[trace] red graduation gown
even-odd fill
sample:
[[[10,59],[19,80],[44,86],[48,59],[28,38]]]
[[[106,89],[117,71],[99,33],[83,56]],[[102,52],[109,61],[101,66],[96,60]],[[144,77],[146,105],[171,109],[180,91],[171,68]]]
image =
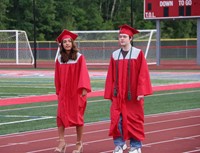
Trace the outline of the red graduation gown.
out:
[[[55,67],[55,83],[56,93],[58,96],[58,101],[57,116],[64,126],[65,127],[81,125],[85,124],[84,123],[84,113],[86,106],[86,96],[82,97],[81,95],[82,93],[82,89],[84,88],[88,91],[86,92],[91,92],[90,80],[84,56],[79,53],[77,53],[78,56],[76,61],[70,60],[66,63],[64,63],[64,64],[60,62],[60,56],[58,56]]]
[[[123,136],[125,140],[132,138],[139,140],[144,140],[144,126],[143,128],[144,120],[144,108],[143,99],[139,101],[137,100],[137,96],[142,95],[146,96],[152,94],[152,88],[148,68],[144,55],[142,50],[132,47],[132,50],[130,64],[130,81],[128,81],[128,61],[130,57],[130,50],[124,59],[122,53],[119,58],[120,49],[113,52],[111,57],[108,71],[105,85],[105,89],[104,98],[106,99],[110,99],[112,102],[110,110],[111,121],[109,135],[115,138],[121,135],[118,129],[118,125],[120,114],[122,114],[123,123]],[[118,60],[118,90],[117,97],[113,96],[113,90],[115,85],[116,75],[116,63]],[[131,96],[132,96],[131,100],[128,100],[128,84],[130,84],[131,92]]]

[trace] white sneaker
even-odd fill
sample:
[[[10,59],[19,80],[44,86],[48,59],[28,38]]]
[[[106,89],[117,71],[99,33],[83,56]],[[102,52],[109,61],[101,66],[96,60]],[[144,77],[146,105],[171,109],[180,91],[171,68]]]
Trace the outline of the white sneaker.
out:
[[[119,146],[116,146],[113,152],[114,153],[123,153],[123,149]]]
[[[125,143],[122,148],[124,150],[128,149],[127,148],[127,147],[126,143]]]
[[[114,153],[123,153],[123,151],[127,149],[127,145],[125,143],[122,147],[120,146],[116,146],[113,152]]]
[[[131,147],[128,153],[142,153],[141,150],[141,148],[135,148]]]

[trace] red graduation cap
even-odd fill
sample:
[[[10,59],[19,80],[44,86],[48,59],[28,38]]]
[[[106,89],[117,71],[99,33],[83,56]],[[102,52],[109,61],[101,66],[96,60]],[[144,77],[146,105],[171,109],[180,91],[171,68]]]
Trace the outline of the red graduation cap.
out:
[[[62,42],[62,40],[66,38],[70,38],[74,40],[78,37],[78,35],[69,31],[65,29],[64,29],[61,34],[57,37],[56,41],[60,43]]]
[[[139,31],[133,28],[126,24],[122,25],[119,27],[120,29],[119,33],[122,34],[126,34],[130,36],[131,37],[135,34],[139,33]]]

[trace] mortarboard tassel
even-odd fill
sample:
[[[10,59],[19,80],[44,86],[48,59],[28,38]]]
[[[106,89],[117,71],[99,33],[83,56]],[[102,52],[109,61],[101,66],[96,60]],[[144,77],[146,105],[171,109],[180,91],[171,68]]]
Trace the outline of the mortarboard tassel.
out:
[[[114,93],[113,93],[116,98],[117,95],[117,90],[118,89],[114,88]]]
[[[128,99],[130,102],[131,98],[131,93],[132,92],[128,91]]]

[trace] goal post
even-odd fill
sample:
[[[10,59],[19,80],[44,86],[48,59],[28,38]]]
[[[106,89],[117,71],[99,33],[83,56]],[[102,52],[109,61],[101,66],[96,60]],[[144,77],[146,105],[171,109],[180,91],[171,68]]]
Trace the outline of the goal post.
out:
[[[27,35],[25,31],[17,30],[0,30],[0,65],[33,65],[34,63],[34,59],[32,51]]]
[[[110,56],[114,50],[118,49],[119,48],[118,39],[118,35],[119,31],[117,30],[106,30],[102,31],[71,31],[75,33],[79,36],[76,40],[76,42],[81,53],[85,56],[87,63],[87,65],[94,65],[92,66],[99,65],[108,65],[109,63]],[[133,42],[133,46],[143,50],[145,57],[147,61],[148,65],[156,64],[156,32],[155,28],[150,30],[139,30],[140,33],[134,35]],[[55,59],[55,61],[57,57],[59,52],[59,48],[58,47],[57,53]]]

